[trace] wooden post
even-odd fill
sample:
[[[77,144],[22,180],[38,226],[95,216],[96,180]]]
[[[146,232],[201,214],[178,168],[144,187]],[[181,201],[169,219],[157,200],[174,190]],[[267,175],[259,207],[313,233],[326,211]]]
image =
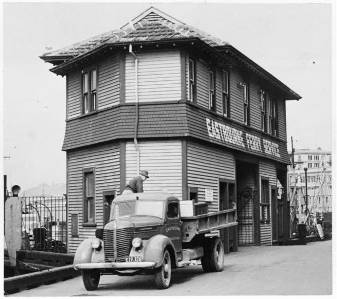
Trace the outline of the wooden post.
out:
[[[21,201],[19,197],[8,197],[5,203],[5,216],[6,220],[5,225],[5,238],[8,251],[9,259],[12,267],[16,267],[16,252],[21,249],[22,237],[22,220]]]

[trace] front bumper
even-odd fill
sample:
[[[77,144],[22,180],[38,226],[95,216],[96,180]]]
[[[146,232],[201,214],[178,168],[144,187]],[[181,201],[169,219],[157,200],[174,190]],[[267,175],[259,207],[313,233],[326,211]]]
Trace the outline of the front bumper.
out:
[[[155,268],[155,262],[112,262],[108,263],[84,263],[73,265],[76,270],[97,269],[105,269],[124,270],[131,269],[129,270],[144,269],[151,269]]]

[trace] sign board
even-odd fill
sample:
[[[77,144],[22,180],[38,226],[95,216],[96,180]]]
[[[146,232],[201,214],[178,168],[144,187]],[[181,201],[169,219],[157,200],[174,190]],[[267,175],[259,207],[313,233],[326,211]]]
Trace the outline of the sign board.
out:
[[[214,197],[213,199],[213,189],[211,189],[205,188],[205,201],[213,201]]]
[[[254,152],[261,153],[274,157],[280,158],[280,152],[278,144],[269,140],[255,135],[247,132],[244,132],[240,130],[225,124],[213,120],[206,117],[206,124],[209,137],[218,141],[225,144],[230,144],[238,146],[243,149],[247,149]]]

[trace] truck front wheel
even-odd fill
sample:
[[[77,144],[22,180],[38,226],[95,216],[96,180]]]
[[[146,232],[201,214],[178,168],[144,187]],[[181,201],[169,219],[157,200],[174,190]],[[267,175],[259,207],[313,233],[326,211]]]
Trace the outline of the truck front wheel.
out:
[[[156,286],[160,289],[166,289],[170,286],[171,278],[171,259],[170,254],[168,250],[165,250],[163,256],[163,263],[158,272],[156,273],[155,274],[155,282]]]
[[[218,238],[214,238],[206,241],[206,243],[204,247],[204,255],[201,260],[204,272],[219,272],[223,270],[224,268],[224,247],[222,241]]]
[[[89,291],[96,290],[98,286],[100,278],[100,272],[96,270],[83,270],[82,273],[82,277],[85,288]]]

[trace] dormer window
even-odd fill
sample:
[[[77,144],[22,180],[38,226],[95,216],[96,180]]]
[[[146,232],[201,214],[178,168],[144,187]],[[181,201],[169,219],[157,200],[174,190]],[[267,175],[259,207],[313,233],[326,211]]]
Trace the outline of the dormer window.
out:
[[[216,107],[215,96],[215,72],[211,70],[209,73],[209,109],[213,111],[215,111]]]
[[[96,110],[97,106],[97,70],[93,69],[89,71],[83,71],[82,74],[82,110],[83,114],[87,114]]]
[[[196,98],[196,78],[195,80],[196,75],[195,60],[191,59],[189,59],[189,101],[194,102],[195,102]]]

